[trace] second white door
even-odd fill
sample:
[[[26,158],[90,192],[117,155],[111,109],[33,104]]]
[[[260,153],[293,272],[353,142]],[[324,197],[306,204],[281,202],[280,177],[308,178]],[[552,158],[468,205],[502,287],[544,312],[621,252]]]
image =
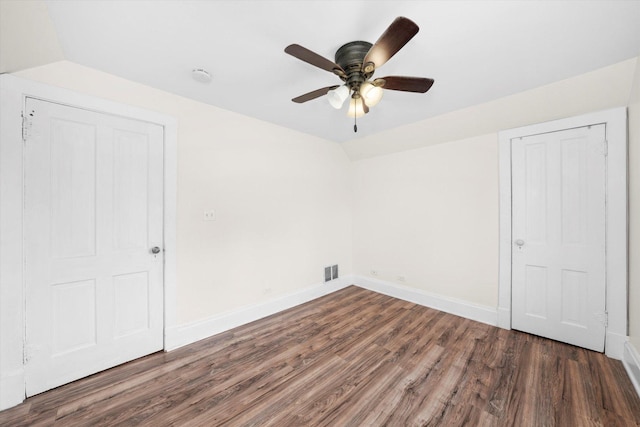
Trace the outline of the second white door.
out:
[[[163,348],[163,130],[161,126],[28,98],[25,113],[28,119],[25,153],[25,262],[26,298],[26,395],[30,396]]]
[[[512,140],[512,328],[598,351],[604,351],[606,315],[605,311],[606,279],[605,247],[606,157],[605,125],[591,126],[519,138]]]

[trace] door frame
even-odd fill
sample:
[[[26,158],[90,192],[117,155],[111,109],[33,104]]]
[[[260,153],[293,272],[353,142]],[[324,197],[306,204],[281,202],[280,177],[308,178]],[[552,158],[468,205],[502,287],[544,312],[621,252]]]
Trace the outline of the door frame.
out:
[[[605,355],[621,360],[628,332],[627,283],[627,266],[628,262],[627,245],[628,236],[627,165],[627,111],[625,107],[613,109],[537,124],[512,129],[499,132],[499,284],[498,307],[498,327],[511,330],[512,243],[512,209],[511,140],[515,138],[604,123],[608,149],[606,160],[606,240],[605,244],[606,292],[606,309],[608,316],[605,338]]]
[[[176,324],[176,200],[177,178],[177,121],[173,117],[43,84],[3,73],[0,77],[0,381],[0,410],[19,404],[25,399],[24,351],[25,347],[25,301],[23,221],[24,209],[22,115],[27,97],[83,109],[161,125],[164,130],[164,190],[163,211],[164,218],[163,231],[164,237],[164,348],[166,349],[166,334],[168,329]]]

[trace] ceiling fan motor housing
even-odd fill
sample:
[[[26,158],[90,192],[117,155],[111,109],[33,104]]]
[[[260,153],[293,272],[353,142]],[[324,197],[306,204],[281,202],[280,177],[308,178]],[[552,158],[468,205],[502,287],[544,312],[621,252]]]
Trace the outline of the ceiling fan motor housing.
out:
[[[363,62],[366,55],[372,47],[371,43],[364,41],[353,41],[342,46],[336,51],[335,58],[335,63],[339,65],[345,72],[347,76],[343,79],[350,88],[356,92],[362,83],[371,77],[372,73],[364,73],[362,69]]]

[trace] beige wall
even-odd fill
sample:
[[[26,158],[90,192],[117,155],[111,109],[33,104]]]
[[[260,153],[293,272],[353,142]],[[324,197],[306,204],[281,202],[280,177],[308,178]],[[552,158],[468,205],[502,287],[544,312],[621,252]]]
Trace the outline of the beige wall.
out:
[[[439,294],[493,307],[497,306],[498,212],[497,131],[618,106],[630,105],[630,202],[631,206],[630,273],[630,331],[636,347],[640,347],[640,271],[634,263],[640,248],[640,222],[633,215],[639,209],[640,151],[639,69],[635,58],[579,76],[500,99],[338,145],[137,84],[65,61],[16,73],[23,77],[171,115],[178,119],[178,321],[187,322],[260,302],[321,281],[322,266],[339,262],[342,274],[350,273],[353,255],[355,272],[369,276],[372,269],[380,272],[377,277]],[[13,71],[59,59],[63,56],[42,1],[0,0],[0,71]],[[219,220],[206,224],[201,219],[204,209],[215,209]],[[628,95],[633,82],[634,90],[630,101]],[[14,22],[30,22],[17,28]]]
[[[40,0],[0,0],[0,73],[14,72],[24,69],[37,66],[65,59],[45,3]]]
[[[497,131],[627,105],[635,72],[637,100],[638,73],[636,65],[637,59],[633,58],[586,74],[483,104],[405,126],[345,144],[345,149],[354,161],[354,272],[406,285],[417,289],[497,308],[498,270],[498,197]],[[631,265],[633,276],[631,308],[632,325],[640,342],[640,267],[634,267],[632,252]],[[640,114],[636,99],[636,106],[631,108],[632,144],[640,144],[640,132],[637,128]],[[640,181],[640,153],[632,152],[631,166],[632,180]],[[640,231],[636,231],[632,243],[632,251],[640,242]],[[640,189],[632,186],[632,196],[640,203],[636,194]],[[469,133],[476,136],[460,137]]]
[[[440,117],[396,129],[389,141],[398,141],[408,134],[425,147],[350,162],[338,145],[137,84],[65,61],[24,71],[16,75],[177,116],[179,131],[178,169],[178,293],[180,322],[188,322],[259,302],[319,282],[322,266],[339,262],[342,274],[351,272],[352,253],[355,273],[370,276],[373,269],[379,273],[374,277],[490,307],[497,307],[498,243],[498,195],[497,132],[432,145],[432,124],[442,121]],[[522,125],[536,122],[530,111],[546,111],[546,119],[562,118],[575,108],[575,98],[569,97],[564,104],[557,99],[547,110],[549,87],[543,87],[476,107],[479,114],[486,110]],[[628,104],[629,90],[636,68],[634,59],[554,84],[555,91],[577,94],[588,90],[595,76],[605,76],[627,85],[626,97],[618,86],[589,103],[591,111]],[[205,224],[201,219],[204,209],[215,209],[219,220]],[[632,319],[636,319],[637,289],[632,282]],[[631,171],[633,181],[638,156],[632,148]],[[631,126],[638,121],[637,109],[631,108]],[[632,280],[637,277],[631,258]]]
[[[630,319],[629,332],[631,340],[636,350],[640,350],[640,56],[638,58],[628,110],[629,124],[629,200],[630,205],[629,216],[630,233],[629,240],[629,314]]]
[[[339,145],[154,89],[66,61],[15,73],[19,76],[84,93],[160,112],[178,119],[177,275],[178,323],[193,321],[261,302],[323,282],[323,266],[339,264],[342,276],[351,272],[351,163]],[[210,209],[216,210],[216,222],[203,222],[203,211]]]
[[[497,307],[498,282],[498,170],[497,134],[491,134],[354,162],[354,269],[356,273],[389,281],[426,291],[491,307]]]
[[[343,147],[352,160],[360,159],[493,133],[508,129],[569,117],[615,107],[626,106],[628,101],[636,63],[636,59],[632,58],[597,70],[488,102],[459,110],[344,143]]]

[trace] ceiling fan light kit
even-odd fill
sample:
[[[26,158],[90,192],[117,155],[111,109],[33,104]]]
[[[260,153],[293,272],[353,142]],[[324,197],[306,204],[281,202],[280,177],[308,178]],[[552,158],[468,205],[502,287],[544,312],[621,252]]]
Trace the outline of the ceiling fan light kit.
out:
[[[349,105],[349,110],[348,108],[347,116],[351,118],[358,118],[363,116],[366,114],[364,110],[363,102],[361,97],[357,98],[351,98]]]
[[[332,107],[336,109],[340,109],[343,105],[345,100],[349,97],[350,91],[346,85],[342,85],[335,89],[331,90],[327,93],[327,97],[329,102]]]
[[[339,86],[331,86],[316,90],[292,99],[293,102],[302,103],[326,95],[332,108],[340,109],[347,97],[351,95],[347,116],[355,118],[360,117],[368,113],[370,108],[379,103],[383,95],[383,89],[409,92],[424,93],[428,91],[434,83],[433,79],[416,77],[392,76],[371,80],[375,70],[384,64],[393,56],[419,31],[419,27],[412,21],[404,17],[397,17],[374,44],[364,41],[355,41],[344,44],[335,53],[335,63],[297,44],[288,45],[285,52],[301,60],[338,76],[344,83]],[[354,125],[354,132],[358,127]]]
[[[373,107],[379,103],[382,98],[384,93],[382,88],[366,80],[360,87],[360,93],[364,100],[367,106]]]

